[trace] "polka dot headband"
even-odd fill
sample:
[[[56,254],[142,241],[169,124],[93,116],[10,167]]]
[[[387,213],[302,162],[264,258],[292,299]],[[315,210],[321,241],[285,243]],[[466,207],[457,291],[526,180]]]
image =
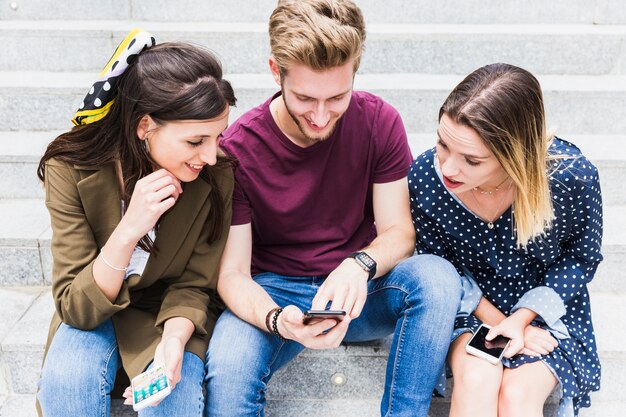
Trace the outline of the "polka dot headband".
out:
[[[76,125],[86,125],[97,121],[105,117],[108,113],[114,101],[117,91],[117,84],[120,76],[144,49],[152,47],[156,44],[154,37],[151,34],[140,29],[134,29],[127,35],[117,48],[105,67],[99,75],[99,79],[94,83],[72,119],[72,122]]]

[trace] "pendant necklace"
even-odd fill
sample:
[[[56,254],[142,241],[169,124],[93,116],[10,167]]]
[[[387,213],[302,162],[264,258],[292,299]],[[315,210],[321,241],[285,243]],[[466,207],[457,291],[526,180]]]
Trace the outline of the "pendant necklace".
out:
[[[487,218],[487,226],[490,230],[494,229],[494,222],[497,218],[499,212],[506,197],[507,193],[504,193],[500,200],[496,209],[494,213],[491,218]],[[490,195],[500,190],[497,188],[505,182],[503,182],[493,191],[487,192],[483,192],[478,189],[478,187],[474,187],[471,191],[471,194],[479,209],[483,212],[483,208],[474,194],[474,191],[477,190],[482,194],[488,194]],[[512,181],[507,188],[507,191],[512,187]]]

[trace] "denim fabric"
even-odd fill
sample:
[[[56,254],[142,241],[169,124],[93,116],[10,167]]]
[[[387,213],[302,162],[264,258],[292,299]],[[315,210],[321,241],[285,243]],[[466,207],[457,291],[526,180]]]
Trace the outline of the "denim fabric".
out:
[[[108,417],[110,413],[110,394],[116,374],[121,365],[121,361],[111,320],[107,320],[95,329],[87,331],[77,329],[63,323],[56,332],[47,354],[43,368],[37,397],[45,417],[65,417],[70,416],[93,417]],[[167,397],[156,407],[147,407],[139,412],[140,417],[175,416],[203,416],[204,400],[202,381],[204,376],[204,364],[201,358],[189,352],[184,353],[181,380]]]
[[[403,261],[387,274],[369,282],[367,302],[361,315],[351,323],[344,341],[351,342],[374,340],[394,334],[387,365],[385,388],[381,404],[381,417],[427,416],[432,393],[443,365],[453,328],[454,318],[460,303],[460,277],[453,266],[441,258],[430,255],[418,255]],[[282,343],[278,338],[243,321],[227,310],[217,322],[207,354],[207,413],[208,417],[245,416],[263,416],[267,384],[274,373],[301,352],[305,347],[295,342]],[[255,281],[265,289],[278,305],[283,307],[292,304],[303,310],[310,308],[311,301],[326,277],[290,277],[264,273],[254,277]]]

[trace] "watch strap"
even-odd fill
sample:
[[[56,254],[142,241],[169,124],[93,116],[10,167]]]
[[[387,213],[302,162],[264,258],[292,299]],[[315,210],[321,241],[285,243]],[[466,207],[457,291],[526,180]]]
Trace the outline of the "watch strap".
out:
[[[375,277],[376,273],[376,262],[366,253],[362,251],[358,252],[351,253],[348,257],[349,258],[353,258],[357,264],[358,265],[365,271],[368,272],[368,281],[369,281]],[[364,263],[359,259],[359,255],[364,255],[371,259],[373,263],[373,267],[370,267]]]

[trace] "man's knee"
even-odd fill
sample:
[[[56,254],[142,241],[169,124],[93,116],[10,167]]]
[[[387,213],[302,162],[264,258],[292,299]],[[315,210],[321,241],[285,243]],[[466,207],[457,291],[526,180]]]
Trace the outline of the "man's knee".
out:
[[[451,301],[460,299],[461,293],[461,289],[460,278],[454,266],[448,261],[438,256],[425,254],[426,255],[415,255],[405,260],[396,266],[406,279],[412,284],[414,291],[418,291],[421,299],[438,304],[444,302],[452,305]]]
[[[267,354],[267,335],[259,329],[235,316],[231,311],[225,311],[216,326],[207,352],[207,378],[209,382],[216,378],[227,378],[230,384],[239,381],[258,381],[269,365],[264,363],[264,358]]]

